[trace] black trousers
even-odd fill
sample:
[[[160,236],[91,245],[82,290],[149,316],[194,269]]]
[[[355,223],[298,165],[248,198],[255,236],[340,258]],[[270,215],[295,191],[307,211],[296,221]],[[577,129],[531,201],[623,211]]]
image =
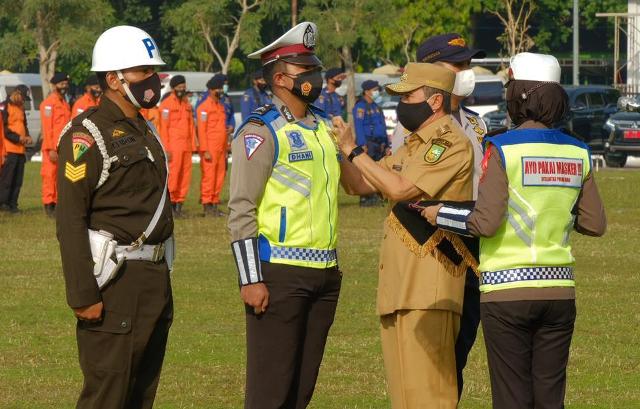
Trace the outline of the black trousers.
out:
[[[547,301],[522,301],[481,303],[481,317],[487,351],[494,409],[564,409],[564,402],[566,379],[566,370],[576,314],[575,300],[551,300]]]
[[[473,270],[468,269],[466,275],[462,313],[460,324],[460,329],[455,346],[458,398],[460,399],[463,389],[463,370],[467,364],[468,356],[475,342],[480,321],[480,301],[479,280]]]
[[[84,377],[83,386],[76,409],[150,409],[153,405],[163,362],[168,335],[173,316],[173,304],[169,273],[166,263],[155,264],[147,261],[126,261],[115,280],[106,286],[102,293],[104,308],[103,320],[97,324],[79,321],[76,330],[80,364]]]
[[[247,353],[247,361],[245,409],[305,409],[310,401],[314,390],[329,330],[333,322],[341,285],[341,274],[337,267],[326,269],[316,269],[269,263],[262,263],[262,274],[270,295],[267,311],[260,315],[256,315],[251,307],[246,307]]]
[[[26,158],[23,154],[8,153],[5,159],[5,161],[0,172],[0,205],[5,205],[12,209],[17,209],[18,205],[18,199],[21,187],[23,183]]]

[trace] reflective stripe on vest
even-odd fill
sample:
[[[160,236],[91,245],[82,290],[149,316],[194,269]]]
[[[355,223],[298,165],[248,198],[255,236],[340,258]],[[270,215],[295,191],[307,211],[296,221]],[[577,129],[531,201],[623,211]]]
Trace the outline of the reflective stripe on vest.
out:
[[[276,148],[273,169],[257,209],[259,255],[262,261],[316,268],[325,268],[337,265],[336,245],[337,241],[337,200],[340,171],[337,149],[331,135],[329,125],[320,117],[315,129],[310,128],[301,123],[289,123],[274,108],[262,115],[253,114],[248,119],[257,116],[269,127],[273,134]]]
[[[480,269],[482,273],[480,291],[487,292],[504,289],[526,287],[570,287],[575,286],[572,269],[574,261],[568,241],[575,217],[571,213],[579,196],[582,185],[591,168],[590,155],[587,146],[558,130],[525,129],[510,131],[488,140],[499,152],[507,175],[509,194],[506,217],[495,236],[480,239]]]

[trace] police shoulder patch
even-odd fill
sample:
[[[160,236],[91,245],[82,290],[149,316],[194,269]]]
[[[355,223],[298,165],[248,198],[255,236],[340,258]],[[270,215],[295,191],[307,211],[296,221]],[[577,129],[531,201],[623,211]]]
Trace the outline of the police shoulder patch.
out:
[[[85,178],[86,174],[86,163],[82,163],[76,166],[75,166],[69,162],[65,162],[65,177],[73,183],[77,182]]]
[[[245,153],[248,160],[250,160],[253,155],[264,142],[264,138],[258,135],[254,134],[244,134]]]
[[[45,112],[45,116],[47,117],[51,117],[52,115],[52,106],[47,105],[47,106],[44,107]]]
[[[441,144],[436,143],[436,141],[433,141],[431,146],[426,153],[424,157],[425,162],[432,164],[438,162],[441,158],[444,153],[448,147]]]
[[[363,108],[358,108],[357,111],[357,117],[359,118],[363,118],[364,116],[364,112],[365,112]]]

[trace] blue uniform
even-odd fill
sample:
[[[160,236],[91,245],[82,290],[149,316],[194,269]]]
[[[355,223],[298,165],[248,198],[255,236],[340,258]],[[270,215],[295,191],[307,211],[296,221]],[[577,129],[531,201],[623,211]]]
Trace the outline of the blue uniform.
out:
[[[369,103],[363,98],[354,105],[353,114],[355,124],[356,140],[357,145],[366,145],[368,149],[368,154],[375,160],[381,159],[384,155],[385,148],[388,144],[388,140],[386,130],[385,118],[381,108],[379,108],[375,102]]]
[[[251,87],[244,92],[241,103],[242,121],[246,120],[253,111],[258,108],[265,105],[271,104],[271,98],[266,91],[261,91],[255,88],[256,87]]]
[[[320,95],[314,105],[321,109],[331,118],[337,116],[342,117],[345,106],[344,98],[335,92],[328,92],[326,86],[322,91]]]

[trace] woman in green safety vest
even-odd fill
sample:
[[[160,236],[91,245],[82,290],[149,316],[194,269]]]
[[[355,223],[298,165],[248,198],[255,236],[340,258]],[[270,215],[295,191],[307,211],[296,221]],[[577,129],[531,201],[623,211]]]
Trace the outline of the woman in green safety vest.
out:
[[[485,153],[478,197],[473,210],[440,205],[428,207],[422,213],[427,220],[440,228],[461,234],[480,236],[480,262],[481,318],[487,351],[492,390],[493,409],[563,408],[566,380],[566,370],[576,314],[575,301],[574,260],[569,243],[570,230],[592,236],[602,236],[606,228],[605,212],[591,170],[590,152],[586,145],[561,130],[551,128],[568,113],[568,96],[560,84],[560,67],[556,58],[549,55],[521,53],[511,59],[506,95],[508,113],[516,128],[486,139]]]

